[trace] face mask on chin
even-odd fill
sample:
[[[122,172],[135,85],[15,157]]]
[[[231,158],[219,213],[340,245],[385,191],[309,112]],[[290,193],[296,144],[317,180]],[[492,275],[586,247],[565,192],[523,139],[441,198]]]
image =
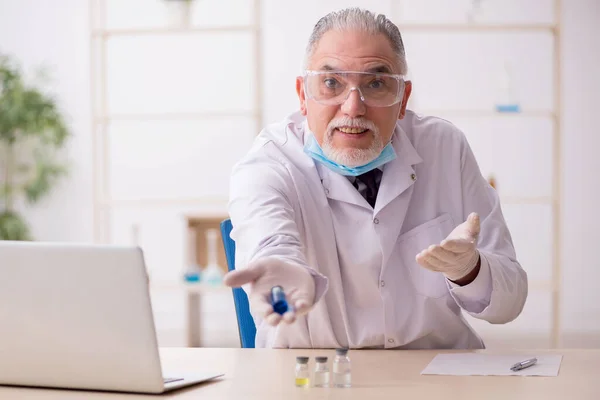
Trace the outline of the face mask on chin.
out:
[[[377,157],[364,165],[351,167],[343,165],[333,161],[326,156],[312,133],[310,133],[304,147],[304,152],[315,160],[319,162],[335,172],[347,176],[357,176],[363,174],[381,166],[391,161],[396,158],[396,153],[390,141],[383,149]]]

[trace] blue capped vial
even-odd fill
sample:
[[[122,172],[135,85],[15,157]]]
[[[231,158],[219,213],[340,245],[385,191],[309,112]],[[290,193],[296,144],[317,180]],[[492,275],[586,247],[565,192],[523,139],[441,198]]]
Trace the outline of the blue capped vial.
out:
[[[288,306],[285,294],[281,286],[274,286],[271,290],[271,303],[275,312],[281,315],[288,311]]]

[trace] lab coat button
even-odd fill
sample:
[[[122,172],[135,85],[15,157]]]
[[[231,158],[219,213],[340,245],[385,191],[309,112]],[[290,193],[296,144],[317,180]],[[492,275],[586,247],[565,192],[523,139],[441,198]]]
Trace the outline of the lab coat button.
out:
[[[392,338],[388,339],[389,344],[390,343],[394,343],[394,339],[390,339]]]
[[[329,189],[325,189],[325,194],[328,195],[329,195]]]
[[[380,283],[380,286],[383,287],[385,286],[385,281],[382,280]]]
[[[376,218],[373,220],[374,224],[379,224],[379,222],[378,218]]]
[[[411,174],[411,179],[412,181],[416,181],[416,174],[412,173],[414,174]]]

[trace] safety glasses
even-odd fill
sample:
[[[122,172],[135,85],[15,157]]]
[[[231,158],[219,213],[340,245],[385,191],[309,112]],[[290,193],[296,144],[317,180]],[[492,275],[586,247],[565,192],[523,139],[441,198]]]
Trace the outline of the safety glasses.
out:
[[[307,98],[312,99],[323,105],[338,105],[344,103],[351,92],[356,90],[364,103],[369,106],[376,107],[388,107],[401,101],[404,93],[405,80],[403,75],[352,71],[322,71],[306,70],[304,77],[304,85]]]

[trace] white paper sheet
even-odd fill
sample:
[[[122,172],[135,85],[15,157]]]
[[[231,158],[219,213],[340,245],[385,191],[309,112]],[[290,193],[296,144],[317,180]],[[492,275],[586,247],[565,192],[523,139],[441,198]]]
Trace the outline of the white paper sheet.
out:
[[[421,373],[423,375],[454,375],[458,376],[479,375],[497,375],[506,376],[510,375],[523,376],[557,376],[559,371],[562,359],[562,355],[500,355],[469,353],[450,353],[446,354],[438,354],[434,358]],[[531,358],[537,358],[537,363],[531,367],[518,371],[511,371],[511,366],[518,362],[525,360]]]

